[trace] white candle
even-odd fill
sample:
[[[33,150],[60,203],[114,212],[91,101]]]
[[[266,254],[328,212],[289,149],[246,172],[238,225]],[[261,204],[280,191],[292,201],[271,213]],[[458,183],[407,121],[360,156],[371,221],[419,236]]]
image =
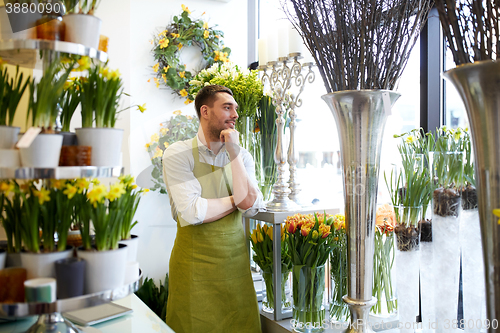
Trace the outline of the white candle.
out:
[[[284,25],[280,26],[280,27],[278,31],[278,56],[281,57],[288,57],[289,51],[289,40],[287,27]]]
[[[275,34],[269,34],[267,38],[267,61],[277,61],[278,59],[278,46],[277,35]]]
[[[300,53],[304,52],[303,49],[303,44],[302,39],[299,34],[295,29],[292,24],[289,24],[288,34],[289,38],[289,53]]]
[[[259,66],[264,66],[266,65],[268,61],[267,52],[267,42],[266,38],[260,38],[258,41],[258,46],[259,62]]]

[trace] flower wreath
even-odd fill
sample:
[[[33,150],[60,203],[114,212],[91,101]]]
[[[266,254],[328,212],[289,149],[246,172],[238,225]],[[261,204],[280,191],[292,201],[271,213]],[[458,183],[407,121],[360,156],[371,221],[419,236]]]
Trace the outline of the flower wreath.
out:
[[[172,89],[174,93],[182,97],[187,97],[185,104],[190,104],[193,100],[188,97],[189,82],[198,73],[192,73],[186,70],[186,64],[179,64],[179,53],[184,46],[190,46],[195,45],[199,47],[203,57],[207,63],[205,68],[209,68],[215,63],[223,63],[229,61],[228,57],[231,51],[230,48],[224,46],[222,39],[223,32],[208,26],[208,23],[200,19],[193,20],[190,17],[191,12],[186,6],[182,5],[182,15],[173,17],[173,22],[166,26],[165,30],[159,33],[151,42],[154,46],[152,50],[156,63],[153,67],[155,74],[154,81],[158,89],[162,80],[164,84]]]

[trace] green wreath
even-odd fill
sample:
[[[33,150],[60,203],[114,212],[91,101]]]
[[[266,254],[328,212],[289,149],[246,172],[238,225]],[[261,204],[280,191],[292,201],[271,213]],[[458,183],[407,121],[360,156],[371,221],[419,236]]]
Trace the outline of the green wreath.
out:
[[[208,23],[200,19],[194,20],[190,18],[191,11],[182,4],[182,15],[173,17],[173,22],[166,26],[165,30],[156,35],[151,42],[154,46],[152,50],[156,63],[153,67],[155,74],[154,81],[157,87],[163,84],[171,88],[175,94],[187,98],[184,104],[188,104],[192,102],[188,95],[189,83],[197,74],[186,70],[185,64],[179,64],[179,53],[184,46],[190,46],[195,45],[199,47],[203,57],[207,63],[205,68],[209,68],[215,63],[220,63],[229,62],[228,57],[231,51],[230,48],[224,46],[222,39],[223,32],[208,26]]]

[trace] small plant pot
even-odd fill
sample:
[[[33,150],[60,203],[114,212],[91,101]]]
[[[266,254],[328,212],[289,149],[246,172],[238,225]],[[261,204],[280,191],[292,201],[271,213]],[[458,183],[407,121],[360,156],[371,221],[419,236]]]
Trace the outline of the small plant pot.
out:
[[[0,126],[0,149],[13,149],[15,145],[18,140],[18,135],[20,131],[20,127],[4,126]]]
[[[59,161],[59,166],[90,166],[91,162],[92,148],[89,146],[69,146],[71,145],[65,146],[63,145],[61,148],[60,160]]]
[[[21,166],[21,163],[19,150],[13,149],[0,149],[0,167],[13,168],[17,168]]]
[[[89,294],[109,290],[122,286],[125,281],[125,275],[127,259],[127,246],[123,244],[119,244],[119,249],[104,251],[86,251],[81,248],[78,249],[77,253],[78,257],[86,260],[85,281],[85,293]]]
[[[45,253],[39,253],[21,252],[21,257],[22,267],[26,268],[28,273],[27,274],[28,279],[38,278],[49,277],[55,278],[55,268],[54,263],[58,260],[73,257],[73,248],[68,246],[65,251],[61,251]]]
[[[5,268],[16,267],[21,267],[22,265],[21,258],[21,254],[18,252],[14,253],[7,253],[6,258]]]
[[[84,294],[84,285],[85,267],[86,261],[80,258],[73,257],[71,258],[62,259],[55,262],[55,266],[57,286],[57,299],[62,299],[80,296]]]
[[[127,261],[130,262],[135,262],[137,258],[138,245],[139,241],[139,236],[135,235],[131,235],[131,239],[122,240],[118,243],[127,245]]]
[[[72,132],[59,132],[56,134],[59,134],[63,136],[63,140],[62,145],[65,146],[76,146],[78,143],[76,135],[76,133]]]
[[[105,128],[78,128],[75,130],[77,136],[79,145],[92,147],[92,166],[121,166],[121,150],[123,134],[123,129]]]
[[[22,167],[49,168],[53,168],[58,166],[59,164],[60,153],[62,145],[62,136],[57,134],[39,134],[28,148],[20,148],[21,161]]]
[[[63,17],[66,28],[65,40],[69,42],[77,43],[91,48],[98,49],[99,43],[99,38],[101,29],[102,21],[98,18],[92,15],[80,14],[68,14]]]

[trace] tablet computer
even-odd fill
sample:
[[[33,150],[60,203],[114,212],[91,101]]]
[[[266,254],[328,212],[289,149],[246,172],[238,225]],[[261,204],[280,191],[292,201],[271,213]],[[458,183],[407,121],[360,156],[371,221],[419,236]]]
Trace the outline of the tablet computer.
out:
[[[101,305],[96,306],[62,313],[63,316],[76,324],[83,326],[87,326],[96,324],[112,319],[128,314],[132,313],[134,310],[112,303],[106,303]]]

